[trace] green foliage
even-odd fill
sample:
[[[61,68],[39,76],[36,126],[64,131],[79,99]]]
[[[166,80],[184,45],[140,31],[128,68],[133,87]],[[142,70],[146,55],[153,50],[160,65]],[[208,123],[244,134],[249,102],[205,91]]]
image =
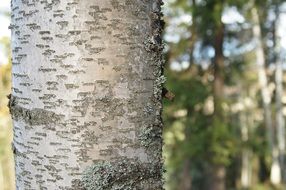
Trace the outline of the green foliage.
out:
[[[227,167],[227,189],[239,189],[237,182],[240,178],[242,151],[246,149],[253,153],[253,158],[265,159],[266,166],[258,166],[252,176],[262,174],[268,178],[271,161],[271,153],[267,144],[265,128],[263,120],[263,111],[260,88],[258,84],[257,72],[254,63],[256,58],[255,51],[242,48],[247,43],[251,44],[252,38],[252,28],[244,28],[244,24],[252,23],[251,10],[255,5],[259,10],[264,43],[267,48],[266,40],[271,40],[272,25],[268,19],[268,15],[276,3],[281,3],[281,1],[264,1],[228,0],[180,0],[174,1],[169,5],[172,11],[168,12],[168,16],[178,18],[182,15],[192,15],[192,22],[178,24],[176,30],[184,31],[177,42],[169,41],[167,54],[168,64],[166,75],[168,79],[166,86],[176,95],[175,102],[164,101],[164,119],[166,128],[164,132],[166,163],[168,173],[167,180],[169,189],[176,189],[183,179],[182,174],[185,168],[184,162],[190,161],[190,171],[193,189],[206,189],[205,185],[209,168],[214,165],[222,165]],[[245,23],[224,24],[224,50],[233,51],[224,57],[224,68],[223,72],[225,92],[224,97],[215,100],[219,105],[221,113],[217,114],[213,113],[214,98],[212,89],[214,76],[213,71],[214,53],[206,53],[215,48],[215,35],[222,21],[222,13],[230,7],[234,8],[246,19]],[[227,49],[234,40],[241,49],[239,54],[235,50]],[[270,62],[273,52],[270,46],[265,51],[267,55],[267,61]],[[255,190],[263,187],[256,184],[264,182],[260,177],[256,183],[251,184]],[[243,127],[247,128],[247,138],[242,138]],[[179,71],[172,70],[172,63],[176,63]],[[191,64],[182,68],[186,61]],[[209,66],[205,67],[202,62],[208,62]],[[171,23],[172,18],[168,18],[167,23]],[[266,185],[266,189],[271,189],[270,185]],[[186,60],[188,56],[192,58]],[[241,119],[243,115],[245,120]]]
[[[207,165],[218,164],[229,165],[231,162],[231,158],[237,151],[238,136],[237,135],[233,125],[217,120],[213,122],[211,110],[207,111],[211,92],[211,83],[205,82],[204,81],[209,75],[200,71],[199,66],[193,65],[188,71],[180,72],[167,71],[168,80],[167,84],[168,88],[176,95],[175,102],[165,102],[164,120],[167,128],[165,131],[165,149],[168,153],[167,158],[167,170],[171,176],[179,172],[183,167],[184,160],[187,158],[191,160],[191,171],[194,178],[194,183],[198,183],[198,185],[205,180],[201,169]],[[180,115],[180,112],[185,112],[185,114]]]

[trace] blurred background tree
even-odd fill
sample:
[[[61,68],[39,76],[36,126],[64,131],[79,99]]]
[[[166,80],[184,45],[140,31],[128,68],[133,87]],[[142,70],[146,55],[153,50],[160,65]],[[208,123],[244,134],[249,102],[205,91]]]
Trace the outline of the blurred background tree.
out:
[[[10,62],[6,63],[0,63],[0,120],[0,185],[0,190],[9,190],[13,187],[14,181],[14,177],[13,160],[11,148],[12,132],[11,121],[8,108],[7,107],[8,101],[7,96],[10,92],[11,86],[11,63]],[[4,37],[0,39],[0,43],[5,45],[5,51],[9,50],[9,38]],[[8,53],[5,55],[10,55]]]
[[[13,190],[15,185],[14,180],[14,162],[12,154],[11,146],[12,136],[12,128],[10,115],[7,107],[8,101],[7,96],[11,90],[11,67],[10,54],[11,56],[10,49],[10,40],[8,28],[9,20],[9,9],[7,9],[9,2],[6,0],[2,3],[1,1],[0,12],[0,21],[1,25],[0,34],[0,190]]]
[[[165,142],[164,151],[166,170],[166,190],[240,190],[244,189],[258,190],[285,189],[286,178],[285,151],[285,108],[286,98],[283,86],[286,80],[284,73],[285,68],[286,28],[286,3],[282,0],[252,1],[240,0],[165,0],[164,8],[166,25],[165,30],[165,40],[166,44],[165,53],[166,63],[165,74],[168,78],[166,87],[176,95],[175,102],[164,101],[164,119],[165,123],[164,138]],[[10,92],[10,64],[9,36],[0,35],[0,166],[0,190],[14,190],[13,160],[10,145],[12,134],[11,123],[7,105],[6,95]],[[0,19],[9,17],[9,9],[0,7]]]
[[[285,50],[283,44],[285,26],[282,21],[285,8],[285,2],[277,0],[270,1],[198,0],[168,0],[166,7],[166,30],[165,39],[167,43],[166,54],[167,63],[166,67],[167,87],[177,95],[174,103],[166,103],[164,113],[166,125],[165,136],[165,150],[167,173],[167,189],[178,189],[182,190],[195,189],[213,189],[217,190],[232,189],[283,189],[285,176],[284,172],[285,140],[283,105],[284,101],[283,82],[284,57],[281,56]]]
[[[10,93],[11,85],[10,83],[11,79],[10,75],[11,69],[11,63],[0,64],[0,121],[0,190],[8,190],[13,189],[14,183],[14,172],[13,165],[14,163],[11,149],[12,133],[11,121],[9,113],[9,109],[8,111],[7,106],[8,101],[6,96]],[[0,43],[4,43],[2,41],[9,42],[9,39],[0,39]]]

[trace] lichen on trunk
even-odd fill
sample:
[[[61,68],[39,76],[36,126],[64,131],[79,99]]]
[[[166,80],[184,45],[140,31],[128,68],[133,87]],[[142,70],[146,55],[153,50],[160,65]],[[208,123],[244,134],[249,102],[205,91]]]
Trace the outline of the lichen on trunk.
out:
[[[14,137],[13,146],[15,155],[16,171],[16,189],[135,189],[163,189],[162,174],[163,169],[162,158],[162,121],[161,117],[162,107],[162,86],[166,79],[163,75],[163,59],[162,54],[163,46],[161,36],[163,25],[161,10],[162,0],[156,0],[109,0],[87,1],[80,0],[32,1],[11,0],[11,13],[12,47],[13,52],[12,61],[12,91],[9,105],[13,120],[14,130]]]

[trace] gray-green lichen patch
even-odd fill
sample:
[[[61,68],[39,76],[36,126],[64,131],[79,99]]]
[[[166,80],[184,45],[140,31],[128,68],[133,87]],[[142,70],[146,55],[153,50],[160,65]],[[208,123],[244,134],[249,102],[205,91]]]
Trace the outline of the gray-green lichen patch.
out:
[[[157,99],[161,99],[162,97],[162,91],[163,85],[166,81],[166,77],[162,75],[163,76],[158,77],[155,81],[154,86],[154,91],[153,89],[154,95],[154,97]]]
[[[87,190],[127,190],[150,189],[150,187],[160,190],[162,189],[162,163],[143,163],[137,160],[133,160],[125,158],[121,158],[113,161],[98,161],[86,169],[84,173],[83,172],[82,182],[84,186]]]
[[[140,143],[142,146],[151,148],[157,143],[162,141],[157,141],[160,140],[162,137],[162,128],[159,126],[153,125],[149,125],[151,126],[143,127],[141,130],[139,136]]]
[[[48,124],[55,123],[61,119],[63,117],[53,112],[42,109],[37,108],[35,109],[28,109],[17,105],[17,98],[11,95],[7,96],[9,100],[8,105],[8,106],[13,119],[16,120],[24,120],[24,121],[32,126],[35,125],[43,125]]]
[[[160,101],[161,103],[162,95],[162,91],[163,85],[166,80],[166,79],[163,74],[165,74],[163,72],[164,60],[162,55],[163,53],[164,45],[162,41],[162,33],[164,26],[164,22],[162,19],[161,5],[163,4],[163,0],[154,0],[152,7],[150,14],[149,12],[150,26],[151,30],[144,43],[146,51],[150,54],[152,62],[152,66],[155,66],[153,74],[156,79],[154,82],[153,93],[154,98],[156,106]]]
[[[152,101],[152,105],[148,105],[144,107],[144,115],[149,122],[145,122],[145,124],[140,127],[138,137],[141,146],[145,148],[150,160],[157,160],[161,158],[162,150],[162,133],[163,125],[161,116],[162,112],[162,94],[163,86],[166,80],[164,76],[164,61],[163,54],[164,44],[162,38],[162,33],[164,26],[164,22],[162,19],[161,5],[163,4],[163,0],[153,0],[152,5],[149,10],[148,16],[150,29],[148,33],[145,37],[144,43],[144,48],[149,56],[148,64],[152,68],[153,92],[151,99]]]

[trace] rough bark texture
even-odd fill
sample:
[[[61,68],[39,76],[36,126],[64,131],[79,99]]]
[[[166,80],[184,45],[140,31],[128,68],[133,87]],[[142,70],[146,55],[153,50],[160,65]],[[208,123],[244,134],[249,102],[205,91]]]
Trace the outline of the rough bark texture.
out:
[[[162,146],[161,95],[162,85],[165,80],[162,71],[162,51],[161,32],[162,28],[161,13],[161,0],[17,0],[12,0],[11,4],[12,10],[12,48],[13,54],[12,83],[12,92],[9,105],[13,119],[14,131],[13,149],[15,154],[16,172],[16,189],[124,189],[162,189],[162,161],[161,154]]]

